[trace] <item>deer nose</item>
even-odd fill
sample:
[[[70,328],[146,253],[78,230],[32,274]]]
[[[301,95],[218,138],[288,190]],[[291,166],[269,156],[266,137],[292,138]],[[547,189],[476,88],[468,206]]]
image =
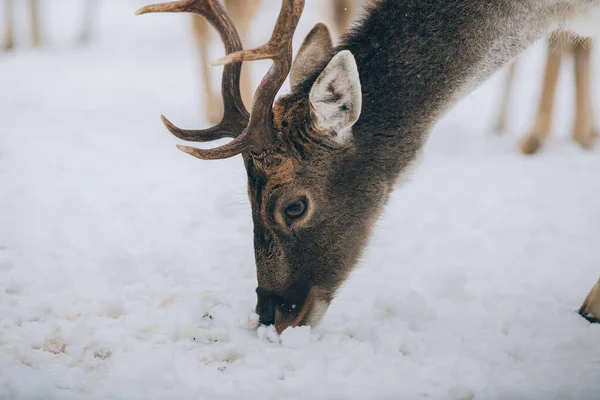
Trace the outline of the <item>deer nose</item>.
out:
[[[259,287],[256,289],[257,295],[257,301],[256,312],[259,317],[259,323],[263,325],[273,325],[275,322],[275,308],[278,302],[276,296],[272,293]]]

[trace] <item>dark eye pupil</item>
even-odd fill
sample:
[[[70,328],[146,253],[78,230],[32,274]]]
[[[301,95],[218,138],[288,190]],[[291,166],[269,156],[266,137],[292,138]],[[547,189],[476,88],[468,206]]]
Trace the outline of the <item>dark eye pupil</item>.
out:
[[[288,218],[292,219],[296,219],[302,216],[305,212],[306,208],[306,204],[304,200],[299,200],[287,206],[285,211]]]

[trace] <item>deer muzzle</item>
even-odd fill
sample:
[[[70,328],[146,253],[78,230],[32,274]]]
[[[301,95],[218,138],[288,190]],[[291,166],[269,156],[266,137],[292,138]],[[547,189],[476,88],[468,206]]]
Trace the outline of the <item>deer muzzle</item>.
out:
[[[319,322],[324,311],[325,302],[320,295],[321,291],[317,285],[303,289],[290,291],[288,295],[284,297],[257,287],[257,295],[258,299],[257,303],[256,312],[259,316],[259,323],[263,325],[275,325],[276,332],[281,333],[287,328],[304,325],[313,325]]]

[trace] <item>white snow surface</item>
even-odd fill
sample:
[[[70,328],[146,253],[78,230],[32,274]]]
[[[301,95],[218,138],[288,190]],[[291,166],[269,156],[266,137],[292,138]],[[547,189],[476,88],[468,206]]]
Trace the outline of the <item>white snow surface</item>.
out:
[[[503,78],[501,73],[460,103],[434,130],[418,166],[395,193],[380,220],[369,249],[317,328],[291,328],[278,337],[271,328],[253,329],[256,281],[253,260],[251,215],[245,192],[246,178],[240,158],[205,163],[179,152],[158,117],[162,112],[182,127],[202,126],[199,66],[185,15],[133,16],[141,1],[103,2],[97,36],[90,48],[73,44],[80,4],[76,0],[43,1],[46,29],[52,33],[42,51],[23,48],[0,58],[0,399],[502,399],[600,399],[600,326],[589,324],[574,313],[600,274],[600,153],[580,150],[568,137],[573,104],[572,77],[566,72],[560,82],[555,135],[541,154],[527,159],[517,151],[517,140],[532,122],[544,61],[542,42],[526,53],[512,105],[510,132],[500,137],[489,132]],[[269,2],[260,9],[251,41],[255,45],[267,38],[279,7]],[[317,1],[309,1],[296,38],[297,44],[319,17]],[[268,61],[253,70],[257,83],[268,65]],[[22,45],[27,40],[25,27],[17,37]],[[222,50],[215,42],[215,59]]]

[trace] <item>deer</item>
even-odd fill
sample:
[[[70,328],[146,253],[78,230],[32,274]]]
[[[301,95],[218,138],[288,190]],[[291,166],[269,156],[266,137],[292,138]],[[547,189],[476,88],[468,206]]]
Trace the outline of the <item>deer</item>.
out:
[[[361,16],[334,47],[328,27],[320,22],[307,34],[293,61],[292,40],[305,0],[284,0],[272,34],[267,44],[245,51],[234,25],[218,0],[182,0],[142,7],[136,14],[186,12],[202,15],[218,31],[224,44],[226,55],[212,64],[224,66],[221,84],[224,110],[221,122],[205,130],[180,129],[162,115],[163,124],[178,139],[193,142],[209,142],[217,139],[232,138],[227,144],[209,149],[177,144],[178,149],[201,160],[219,160],[241,155],[247,174],[247,188],[252,217],[257,285],[256,313],[260,324],[273,327],[279,334],[289,327],[305,325],[316,326],[322,319],[340,287],[354,268],[368,243],[375,224],[395,187],[417,159],[433,126],[451,106],[539,38],[594,6],[600,5],[600,0],[476,0],[465,1],[414,0],[376,0],[367,5]],[[240,93],[241,62],[270,59],[273,64],[256,90],[250,112],[246,109]],[[593,322],[600,316],[600,291],[597,285],[578,311]],[[274,101],[289,73],[292,91]]]
[[[215,123],[220,120],[223,107],[218,96],[214,91],[209,68],[208,46],[210,42],[209,25],[205,19],[198,15],[192,15],[192,26],[193,36],[196,42],[202,70],[202,83],[206,107],[205,116],[209,122]],[[225,8],[235,23],[242,38],[248,36],[250,29],[251,23],[262,0],[224,0]],[[349,24],[354,15],[357,1],[353,0],[333,0],[327,2],[331,8],[331,12],[337,32],[341,34]],[[251,70],[247,64],[242,70],[241,87],[242,98],[246,105],[250,105],[252,100]]]
[[[14,28],[15,26],[13,18],[14,17],[13,0],[4,0],[4,42],[2,46],[2,50],[11,50],[15,46],[14,37]],[[31,23],[31,38],[33,47],[41,47],[41,40],[39,12],[39,0],[28,0],[29,16]]]
[[[551,34],[547,43],[547,56],[542,91],[535,122],[532,128],[522,141],[520,148],[523,153],[527,155],[535,154],[542,148],[550,133],[554,108],[554,98],[562,60],[564,55],[572,55],[574,59],[574,72],[576,87],[576,99],[572,138],[584,149],[592,148],[597,135],[594,126],[593,119],[591,89],[592,85],[590,73],[592,42],[592,38],[583,38],[567,32],[556,31]],[[494,128],[497,133],[502,133],[506,128],[508,106],[513,89],[518,61],[514,61],[510,66],[501,100],[499,111]]]
[[[85,0],[82,21],[80,31],[78,35],[78,39],[80,43],[86,43],[90,42],[94,28],[94,23],[97,11],[99,0]]]
[[[330,13],[332,17],[333,26],[336,31],[338,36],[344,33],[346,29],[350,26],[351,21],[355,18],[357,6],[359,5],[359,1],[355,0],[330,0]]]
[[[202,79],[206,109],[206,117],[209,122],[214,123],[220,121],[223,106],[219,98],[214,92],[209,66],[209,61],[208,46],[210,42],[209,25],[205,19],[198,15],[192,15],[192,26],[193,36],[197,44],[198,52],[201,61],[202,75]],[[242,37],[248,37],[251,22],[261,1],[259,0],[225,0],[224,3],[226,9],[239,28]],[[252,99],[251,70],[247,64],[242,70],[242,75],[241,82],[242,86],[241,91],[245,104],[251,104]]]
[[[15,23],[14,22],[14,0],[4,0],[4,43],[0,46],[0,50],[8,51],[13,49],[15,45],[14,36]],[[31,38],[33,48],[39,48],[42,44],[42,38],[39,7],[39,0],[28,0],[29,16],[31,27]],[[94,17],[95,8],[97,0],[85,0],[83,22],[79,36],[79,40],[83,43],[88,42],[90,38]]]

